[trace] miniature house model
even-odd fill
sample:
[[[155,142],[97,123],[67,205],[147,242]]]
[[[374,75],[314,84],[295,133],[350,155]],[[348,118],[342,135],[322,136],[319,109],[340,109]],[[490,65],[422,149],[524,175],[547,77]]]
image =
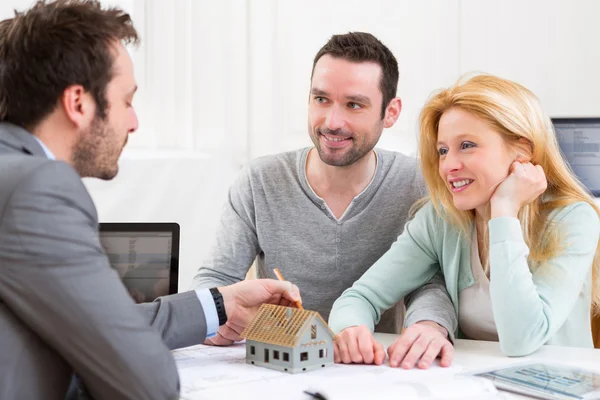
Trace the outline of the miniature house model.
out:
[[[320,368],[333,364],[333,342],[335,336],[318,312],[275,305],[264,304],[260,308],[256,316],[242,334],[246,339],[246,362],[274,369],[293,373]]]

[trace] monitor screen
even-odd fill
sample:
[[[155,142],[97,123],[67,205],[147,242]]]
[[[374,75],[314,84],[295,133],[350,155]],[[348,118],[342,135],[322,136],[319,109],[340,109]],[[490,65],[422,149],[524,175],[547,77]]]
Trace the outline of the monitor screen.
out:
[[[600,196],[600,118],[553,118],[553,122],[559,144],[561,151],[574,172],[580,180],[594,196]]]
[[[101,224],[100,235],[100,240],[111,265],[118,273],[126,287],[136,303],[149,302],[159,297],[177,292],[178,262],[178,243],[174,243],[180,238],[171,231],[150,231],[145,226],[143,230],[123,230],[129,227],[125,224]]]

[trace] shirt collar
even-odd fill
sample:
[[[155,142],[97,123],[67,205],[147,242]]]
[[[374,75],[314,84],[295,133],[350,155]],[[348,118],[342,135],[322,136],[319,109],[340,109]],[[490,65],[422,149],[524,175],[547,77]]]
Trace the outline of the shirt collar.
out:
[[[37,136],[33,135],[33,136],[38,143],[39,143],[42,148],[48,159],[52,160],[56,160],[56,158],[55,156],[48,148]]]

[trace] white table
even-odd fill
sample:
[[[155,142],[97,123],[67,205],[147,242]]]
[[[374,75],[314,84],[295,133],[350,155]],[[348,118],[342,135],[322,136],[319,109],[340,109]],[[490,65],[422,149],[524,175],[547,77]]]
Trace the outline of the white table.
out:
[[[182,398],[187,400],[230,399],[242,400],[264,398],[310,400],[302,391],[312,388],[328,388],[335,391],[341,388],[355,398],[398,399],[398,389],[398,380],[415,383],[414,387],[428,385],[438,385],[438,392],[462,394],[465,383],[457,376],[468,372],[494,368],[522,362],[543,361],[572,365],[600,372],[600,350],[561,347],[555,346],[545,346],[530,356],[517,358],[509,358],[502,354],[498,342],[489,342],[466,340],[457,340],[455,344],[455,354],[452,368],[442,368],[437,366],[427,370],[414,369],[407,371],[376,366],[339,365],[305,373],[293,375],[245,364],[245,350],[243,346],[224,348],[198,346],[174,352],[182,381]],[[398,337],[390,334],[375,334],[376,339],[387,347]],[[503,399],[526,399],[528,398],[503,392]],[[332,400],[349,397],[337,394]],[[361,387],[356,384],[368,382]],[[450,386],[443,386],[446,382],[450,382]]]
[[[500,350],[499,343],[493,342],[457,339],[455,345],[455,353],[453,363],[463,366],[468,370],[475,370],[498,367],[521,362],[532,361],[544,361],[570,365],[593,370],[600,371],[600,349],[590,349],[554,346],[546,345],[531,355],[524,357],[507,357]],[[397,335],[376,333],[375,338],[387,347],[396,339]],[[528,397],[515,395],[513,394],[506,394],[505,398],[512,399],[531,399]]]

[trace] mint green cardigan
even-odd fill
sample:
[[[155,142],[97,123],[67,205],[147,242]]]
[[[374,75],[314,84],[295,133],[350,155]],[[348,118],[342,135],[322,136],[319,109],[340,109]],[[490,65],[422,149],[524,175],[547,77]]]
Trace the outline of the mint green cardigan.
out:
[[[519,220],[512,217],[500,217],[489,220],[490,293],[494,318],[502,351],[509,356],[520,356],[530,354],[545,344],[593,348],[591,332],[591,268],[600,235],[600,223],[596,211],[586,202],[578,202],[552,212],[548,220],[558,223],[565,249],[555,257],[536,266],[530,265],[528,258],[529,250],[524,240]],[[405,227],[404,231],[386,253],[334,303],[328,324],[336,333],[350,326],[365,325],[372,330],[383,312],[388,309],[410,292],[428,282],[441,268],[448,291],[458,316],[459,292],[474,284],[470,256],[471,240],[437,214],[431,203],[427,203]]]

